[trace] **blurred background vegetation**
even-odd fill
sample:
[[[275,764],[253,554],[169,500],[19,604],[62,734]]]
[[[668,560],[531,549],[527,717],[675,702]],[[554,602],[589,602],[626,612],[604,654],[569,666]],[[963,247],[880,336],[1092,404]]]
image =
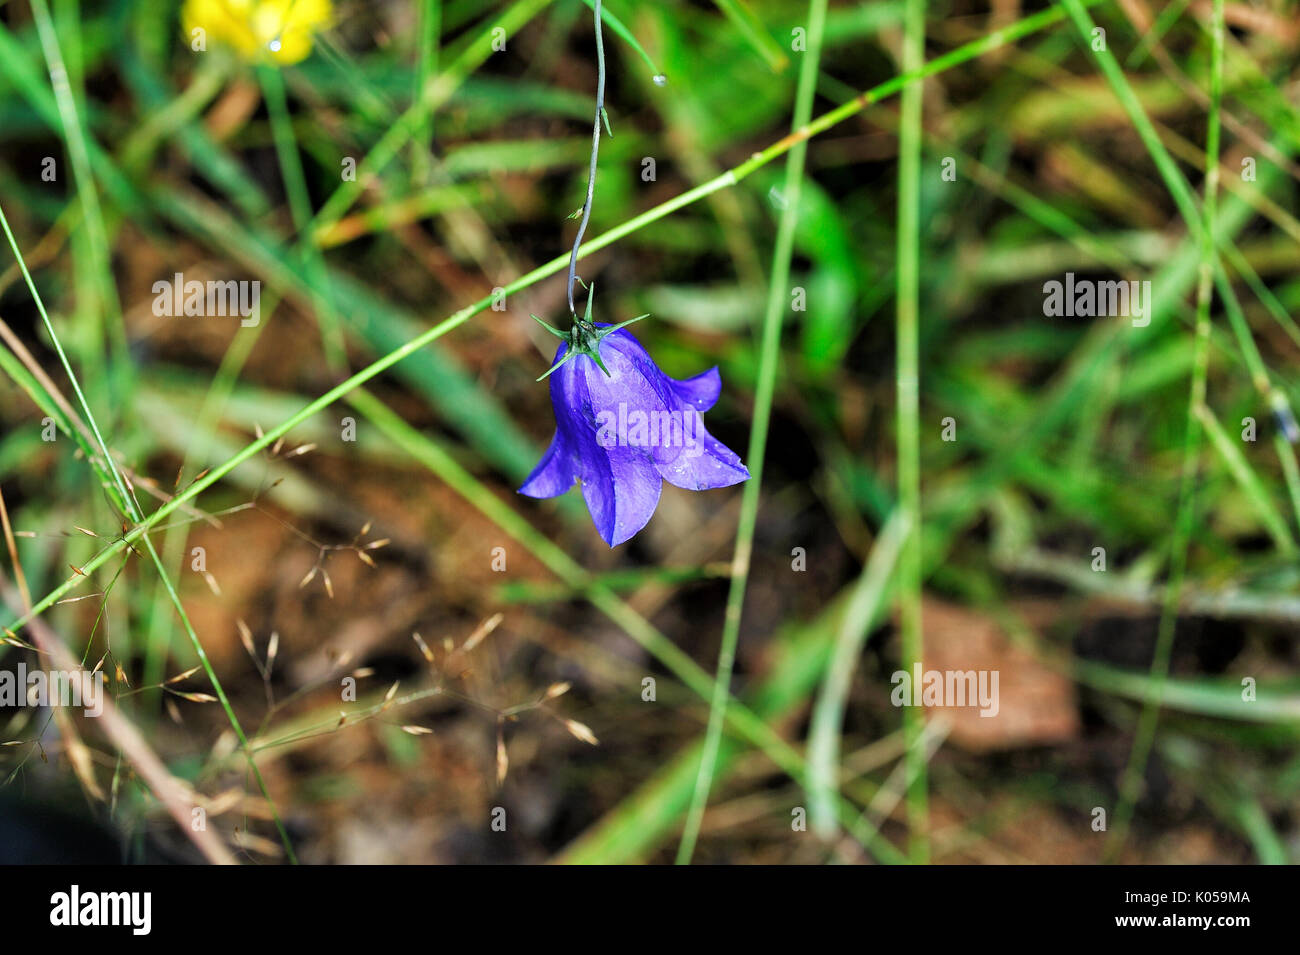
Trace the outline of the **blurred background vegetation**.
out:
[[[1205,433],[1185,571],[1164,648],[1158,619],[1175,555],[1189,384],[1196,366],[1197,237],[1174,181],[1201,203],[1213,63],[1209,1],[1036,4],[928,3],[927,61],[1048,10],[1042,27],[924,80],[918,208],[924,665],[1001,672],[1000,715],[936,710],[920,740],[930,804],[922,835],[935,862],[1295,862],[1300,853],[1298,477],[1293,450],[1300,306],[1296,4],[1287,0],[1226,4],[1217,249],[1224,270],[1212,304],[1205,403],[1190,408]],[[597,536],[577,494],[541,503],[514,495],[553,431],[544,371],[552,348],[529,312],[561,324],[565,289],[558,274],[515,291],[246,460],[149,535],[186,611],[180,618],[149,555],[121,547],[42,618],[87,666],[101,663],[120,707],[239,859],[318,862],[671,861],[692,792],[723,621],[741,488],[692,494],[669,487],[647,530],[612,552]],[[281,47],[265,49],[249,4],[16,0],[0,6],[0,205],[96,421],[147,512],[368,363],[567,250],[585,190],[595,76],[592,10],[579,0],[302,2]],[[695,859],[708,862],[898,861],[907,850],[905,744],[889,676],[904,664],[894,619],[898,98],[887,96],[809,141],[789,282],[807,301],[787,314],[733,688],[750,730],[729,725]],[[712,179],[788,133],[809,6],[783,0],[607,2],[608,117],[589,239]],[[743,456],[754,412],[759,340],[778,219],[787,206],[779,160],[588,255],[579,272],[601,287],[600,321],[652,313],[635,331],[667,373],[680,378],[719,365],[724,393],[707,426]],[[21,572],[4,557],[5,622],[55,588],[130,528],[72,436],[42,440],[55,395],[74,394],[16,257],[0,268],[0,480]],[[11,797],[63,803],[125,834],[127,860],[201,858],[115,740],[95,726],[15,707],[0,714],[0,776]],[[812,113],[817,116],[902,73],[904,2],[829,4]],[[1152,282],[1152,321],[1044,317],[1042,284],[1065,276]],[[174,276],[261,281],[261,320],[155,315],[153,285]],[[834,761],[807,742],[815,704],[846,695]],[[840,825],[799,827],[817,779],[838,781]],[[1143,708],[1164,685],[1150,755],[1133,751]],[[4,667],[38,660],[29,626],[4,648]],[[191,626],[230,702],[222,706],[189,638]],[[1109,75],[1080,16],[1104,28]],[[241,754],[236,714],[270,798]],[[194,25],[208,23],[205,51],[192,50]]]

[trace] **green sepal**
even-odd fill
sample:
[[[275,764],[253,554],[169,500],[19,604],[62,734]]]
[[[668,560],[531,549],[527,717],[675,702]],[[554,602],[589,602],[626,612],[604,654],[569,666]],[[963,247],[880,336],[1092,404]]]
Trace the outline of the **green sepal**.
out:
[[[613,326],[601,330],[598,334],[598,339],[602,340],[610,334],[627,326],[650,316],[646,313]]]
[[[595,282],[589,285],[582,283],[588,294],[583,318],[579,319],[575,316],[573,326],[567,336],[535,315],[530,316],[551,333],[568,344],[568,350],[564,357],[536,380],[540,382],[577,355],[585,355],[593,360],[607,377],[613,377],[599,353],[600,343],[612,333],[648,317],[647,313],[603,329],[596,329],[593,318]]]
[[[543,375],[538,377],[535,381],[540,382],[544,380],[561,367],[578,353],[570,349],[561,360],[548,369]]]
[[[567,340],[568,336],[543,320],[537,316],[530,313],[530,317],[554,336],[563,340]]]

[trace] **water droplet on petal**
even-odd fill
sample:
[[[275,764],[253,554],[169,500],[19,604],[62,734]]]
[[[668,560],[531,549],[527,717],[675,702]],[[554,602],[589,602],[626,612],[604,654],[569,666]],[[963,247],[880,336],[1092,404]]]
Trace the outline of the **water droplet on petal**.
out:
[[[663,74],[657,74],[652,77],[652,82],[657,86],[662,87],[666,85],[667,81],[667,77]]]
[[[270,41],[268,45],[269,49],[273,52],[279,52],[281,49],[281,41],[278,37]]]

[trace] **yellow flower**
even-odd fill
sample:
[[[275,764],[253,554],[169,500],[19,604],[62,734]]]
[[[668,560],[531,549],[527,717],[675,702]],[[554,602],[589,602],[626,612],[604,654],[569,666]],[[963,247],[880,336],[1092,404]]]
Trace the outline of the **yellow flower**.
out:
[[[256,61],[268,58],[281,66],[300,62],[311,52],[313,33],[329,24],[333,12],[330,0],[186,0],[181,14],[185,33],[193,40],[196,30],[202,30],[204,37],[231,47],[246,59]]]

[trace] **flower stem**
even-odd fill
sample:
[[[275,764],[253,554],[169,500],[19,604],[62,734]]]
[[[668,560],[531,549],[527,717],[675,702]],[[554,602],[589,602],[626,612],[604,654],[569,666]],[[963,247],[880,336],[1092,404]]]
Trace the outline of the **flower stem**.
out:
[[[601,17],[601,0],[595,0],[593,8],[596,42],[598,73],[595,112],[586,196],[581,219],[569,260],[567,284],[567,299],[572,317],[576,319],[577,313],[574,300],[574,285],[577,277],[576,270],[579,251],[590,217],[594,196],[600,138],[604,108],[604,97],[606,76]]]
[[[278,69],[261,65],[257,72],[270,120],[275,147],[295,229],[304,240],[300,248],[304,267],[311,280],[313,303],[321,330],[320,336],[327,366],[332,376],[341,377],[346,370],[346,347],[341,318],[333,304],[329,276],[318,244],[310,240],[311,207],[309,194],[289,111],[284,81]]]

